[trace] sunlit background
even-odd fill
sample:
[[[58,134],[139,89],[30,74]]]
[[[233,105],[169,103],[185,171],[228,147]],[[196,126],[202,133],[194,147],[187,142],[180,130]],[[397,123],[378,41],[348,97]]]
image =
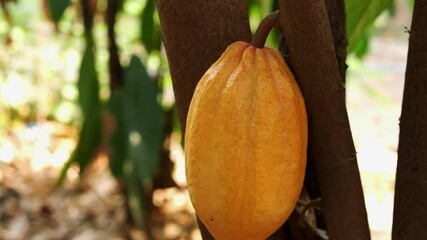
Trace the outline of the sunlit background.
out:
[[[100,151],[83,175],[73,163],[67,171],[63,185],[55,188],[60,172],[76,146],[82,122],[82,112],[79,107],[77,82],[85,44],[83,27],[77,1],[71,1],[73,6],[67,8],[57,26],[47,19],[43,1],[5,1],[8,11],[0,11],[0,233],[0,239],[125,239],[128,235],[135,239],[144,239],[144,234],[130,224],[126,205],[136,200],[124,194],[126,187],[111,174],[108,159],[108,140],[106,136],[102,137]],[[399,122],[405,72],[408,37],[405,29],[410,26],[411,14],[410,8],[405,0],[399,0],[393,9],[383,13],[370,28],[365,48],[366,54],[361,58],[353,54],[348,58],[347,85],[347,105],[360,168],[371,230],[373,239],[391,239],[394,180],[397,157]],[[194,212],[185,189],[184,160],[180,130],[175,126],[164,147],[172,166],[172,185],[154,190],[151,199],[153,208],[150,223],[152,234],[157,239],[201,239],[195,223]],[[171,81],[163,49],[147,53],[140,41],[140,28],[141,14],[147,1],[126,0],[117,18],[116,31],[122,67],[128,65],[133,54],[142,59],[150,76],[161,75],[162,92],[159,101],[165,111],[173,109],[174,101]],[[100,85],[102,104],[106,105],[110,96],[108,67],[107,28],[101,16],[95,16],[94,34],[96,49],[96,68]],[[251,25],[254,29],[266,11],[263,5],[254,1],[250,9]],[[109,112],[102,114],[103,132],[109,132],[117,124]],[[106,0],[98,0],[98,11],[105,12]],[[153,17],[157,25],[159,18]]]

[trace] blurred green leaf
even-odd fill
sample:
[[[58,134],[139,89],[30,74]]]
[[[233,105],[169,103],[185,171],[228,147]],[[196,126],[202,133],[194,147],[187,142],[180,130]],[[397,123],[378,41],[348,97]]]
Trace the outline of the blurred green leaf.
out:
[[[93,41],[89,41],[85,50],[80,68],[78,81],[79,103],[85,117],[93,112],[94,108],[99,108],[100,103],[99,96],[99,84],[95,67],[95,56],[93,46]]]
[[[357,45],[354,52],[357,58],[362,59],[367,53],[369,49],[369,35],[368,37],[365,33],[361,38],[357,44]]]
[[[346,13],[347,17],[346,20],[347,36],[349,44],[348,47],[348,52],[350,53],[354,51],[358,43],[366,30],[383,11],[389,9],[393,4],[395,0],[345,0]]]
[[[90,161],[94,156],[98,150],[99,145],[100,141],[101,131],[101,120],[100,115],[98,110],[91,115],[93,116],[88,116],[88,118],[85,118],[82,130],[81,131],[79,141],[77,146],[71,157],[71,161],[78,163],[80,167],[80,171],[83,172],[88,165]]]
[[[262,19],[266,16],[272,12],[276,10],[277,5],[277,1],[264,1],[254,0],[250,0],[248,1],[249,11],[249,16],[251,31],[254,33],[258,27]],[[278,33],[276,29],[273,29],[273,30],[269,35],[266,41],[266,46],[271,46],[277,48],[279,44],[278,39]]]
[[[48,0],[48,5],[51,16],[54,21],[57,22],[59,21],[67,7],[70,5],[70,0]]]
[[[110,140],[110,168],[114,176],[118,178],[122,178],[125,185],[127,199],[127,204],[132,222],[139,230],[146,230],[147,226],[145,216],[145,200],[142,193],[144,191],[135,169],[135,160],[128,156],[128,149],[129,145],[128,130],[126,127],[124,105],[124,101],[125,97],[123,89],[117,89],[112,92],[108,103],[108,107],[111,113],[115,116],[117,123],[115,131]]]
[[[95,68],[95,58],[93,48],[92,41],[89,41],[85,50],[80,68],[80,73],[78,81],[79,99],[79,103],[82,110],[84,119],[78,143],[68,162],[63,167],[59,180],[60,185],[63,181],[67,171],[72,163],[78,163],[80,167],[80,171],[83,172],[98,150],[100,142],[102,121],[101,120],[101,109],[99,97],[99,85]]]
[[[113,115],[116,121],[115,131],[112,135],[110,141],[110,169],[112,173],[116,178],[121,179],[123,176],[123,168],[125,160],[127,157],[127,150],[128,140],[124,120],[123,101],[124,97],[122,89],[116,89],[111,93],[110,98],[108,102],[108,109]]]
[[[132,220],[132,222],[138,229],[146,232],[148,227],[145,216],[146,216],[146,209],[145,204],[146,205],[145,199],[142,193],[144,191],[139,181],[134,164],[131,160],[127,159],[124,166],[124,171],[125,185],[127,198],[126,198],[129,209],[130,216]]]
[[[129,65],[125,73],[125,92],[124,97],[125,123],[127,130],[129,140],[128,153],[129,158],[133,159],[138,176],[144,185],[151,181],[158,165],[162,146],[162,130],[163,126],[162,119],[163,114],[161,106],[157,99],[158,91],[156,83],[147,73],[146,69],[138,57],[133,56]]]
[[[414,0],[408,0],[408,3],[411,9],[413,10],[414,4]]]
[[[127,0],[117,0],[118,2],[117,12],[119,12],[123,10],[124,2]]]
[[[253,0],[249,0],[251,1],[248,1],[249,13],[249,18],[250,26],[252,33],[255,33],[256,30],[263,17],[263,15],[261,7],[258,1]]]
[[[144,45],[148,53],[150,53],[154,50],[159,50],[161,45],[160,30],[159,26],[157,26],[154,20],[156,16],[156,8],[154,0],[147,0],[146,5],[142,13],[141,34],[141,38]]]
[[[182,131],[181,126],[179,120],[177,108],[175,103],[172,108],[173,113],[172,114],[172,131],[181,135],[182,134],[181,131]]]

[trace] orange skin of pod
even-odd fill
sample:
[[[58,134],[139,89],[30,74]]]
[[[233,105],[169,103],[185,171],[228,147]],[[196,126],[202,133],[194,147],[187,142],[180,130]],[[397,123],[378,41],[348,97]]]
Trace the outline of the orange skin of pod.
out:
[[[292,73],[283,58],[277,50],[269,47],[257,48],[245,42],[235,42],[229,46],[219,59],[211,66],[198,83],[190,105],[186,126],[185,140],[186,174],[190,198],[199,218],[217,240],[265,240],[285,222],[295,207],[303,185],[306,163],[307,133],[307,118],[304,100]]]

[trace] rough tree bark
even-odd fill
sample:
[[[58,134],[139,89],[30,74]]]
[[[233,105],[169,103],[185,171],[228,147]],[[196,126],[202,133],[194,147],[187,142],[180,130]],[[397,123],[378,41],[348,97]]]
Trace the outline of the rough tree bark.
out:
[[[326,4],[330,26],[333,38],[335,50],[336,57],[338,62],[341,79],[344,84],[345,81],[345,75],[347,67],[346,63],[347,49],[346,25],[345,22],[346,19],[345,14],[345,5],[344,0],[326,0],[325,2]]]
[[[158,10],[161,24],[163,38],[171,72],[179,118],[183,132],[185,131],[185,124],[189,106],[194,90],[200,78],[215,60],[216,61],[229,44],[238,40],[250,41],[251,37],[246,0],[217,0],[203,1],[183,0],[178,2],[165,0],[156,0]],[[202,235],[205,240],[213,238],[202,224],[199,222]]]
[[[326,8],[324,1],[312,1],[282,0],[279,7],[282,12],[282,25],[294,73],[305,98],[309,122],[309,142],[308,151],[314,162],[319,180],[322,199],[322,208],[324,213],[330,239],[370,239],[369,229],[360,178],[357,164],[356,155],[349,124],[345,103],[345,90],[341,81],[341,77],[337,60]]]
[[[163,0],[156,0],[160,18],[163,39],[170,67],[177,107],[182,129],[185,130],[185,121],[187,114],[189,105],[196,85],[200,78],[213,62],[217,60],[228,45],[235,41],[239,40],[250,41],[251,35],[249,24],[247,6],[247,1],[243,0],[220,0],[200,1],[184,0],[179,2]]]
[[[427,21],[427,1],[416,0],[414,4],[414,12],[410,32],[408,56],[401,116],[400,121],[400,129],[397,170],[396,178],[392,238],[397,240],[404,239],[427,239],[427,140],[427,33],[426,29]]]
[[[346,27],[345,6],[344,0],[327,0],[325,1],[328,14],[329,22],[332,33],[336,56],[339,68],[342,83],[345,84],[345,78],[347,67],[346,63],[347,49]],[[306,173],[306,177],[304,185],[312,199],[316,199],[321,197],[318,177],[316,172],[311,153],[308,153],[307,166]],[[318,227],[323,229],[326,228],[323,215],[317,211],[315,212],[321,215],[317,215],[317,221]],[[285,56],[289,56],[289,53],[284,43],[284,39],[282,39],[280,47],[281,51],[285,53]],[[286,60],[290,61],[290,57]]]

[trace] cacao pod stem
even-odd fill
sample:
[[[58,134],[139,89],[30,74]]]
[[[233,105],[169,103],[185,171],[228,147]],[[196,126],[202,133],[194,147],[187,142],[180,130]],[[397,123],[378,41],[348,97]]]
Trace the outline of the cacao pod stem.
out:
[[[252,45],[258,48],[263,48],[267,38],[269,34],[273,27],[278,27],[279,22],[280,10],[273,12],[265,17],[261,22],[256,31],[252,39],[251,44]]]

